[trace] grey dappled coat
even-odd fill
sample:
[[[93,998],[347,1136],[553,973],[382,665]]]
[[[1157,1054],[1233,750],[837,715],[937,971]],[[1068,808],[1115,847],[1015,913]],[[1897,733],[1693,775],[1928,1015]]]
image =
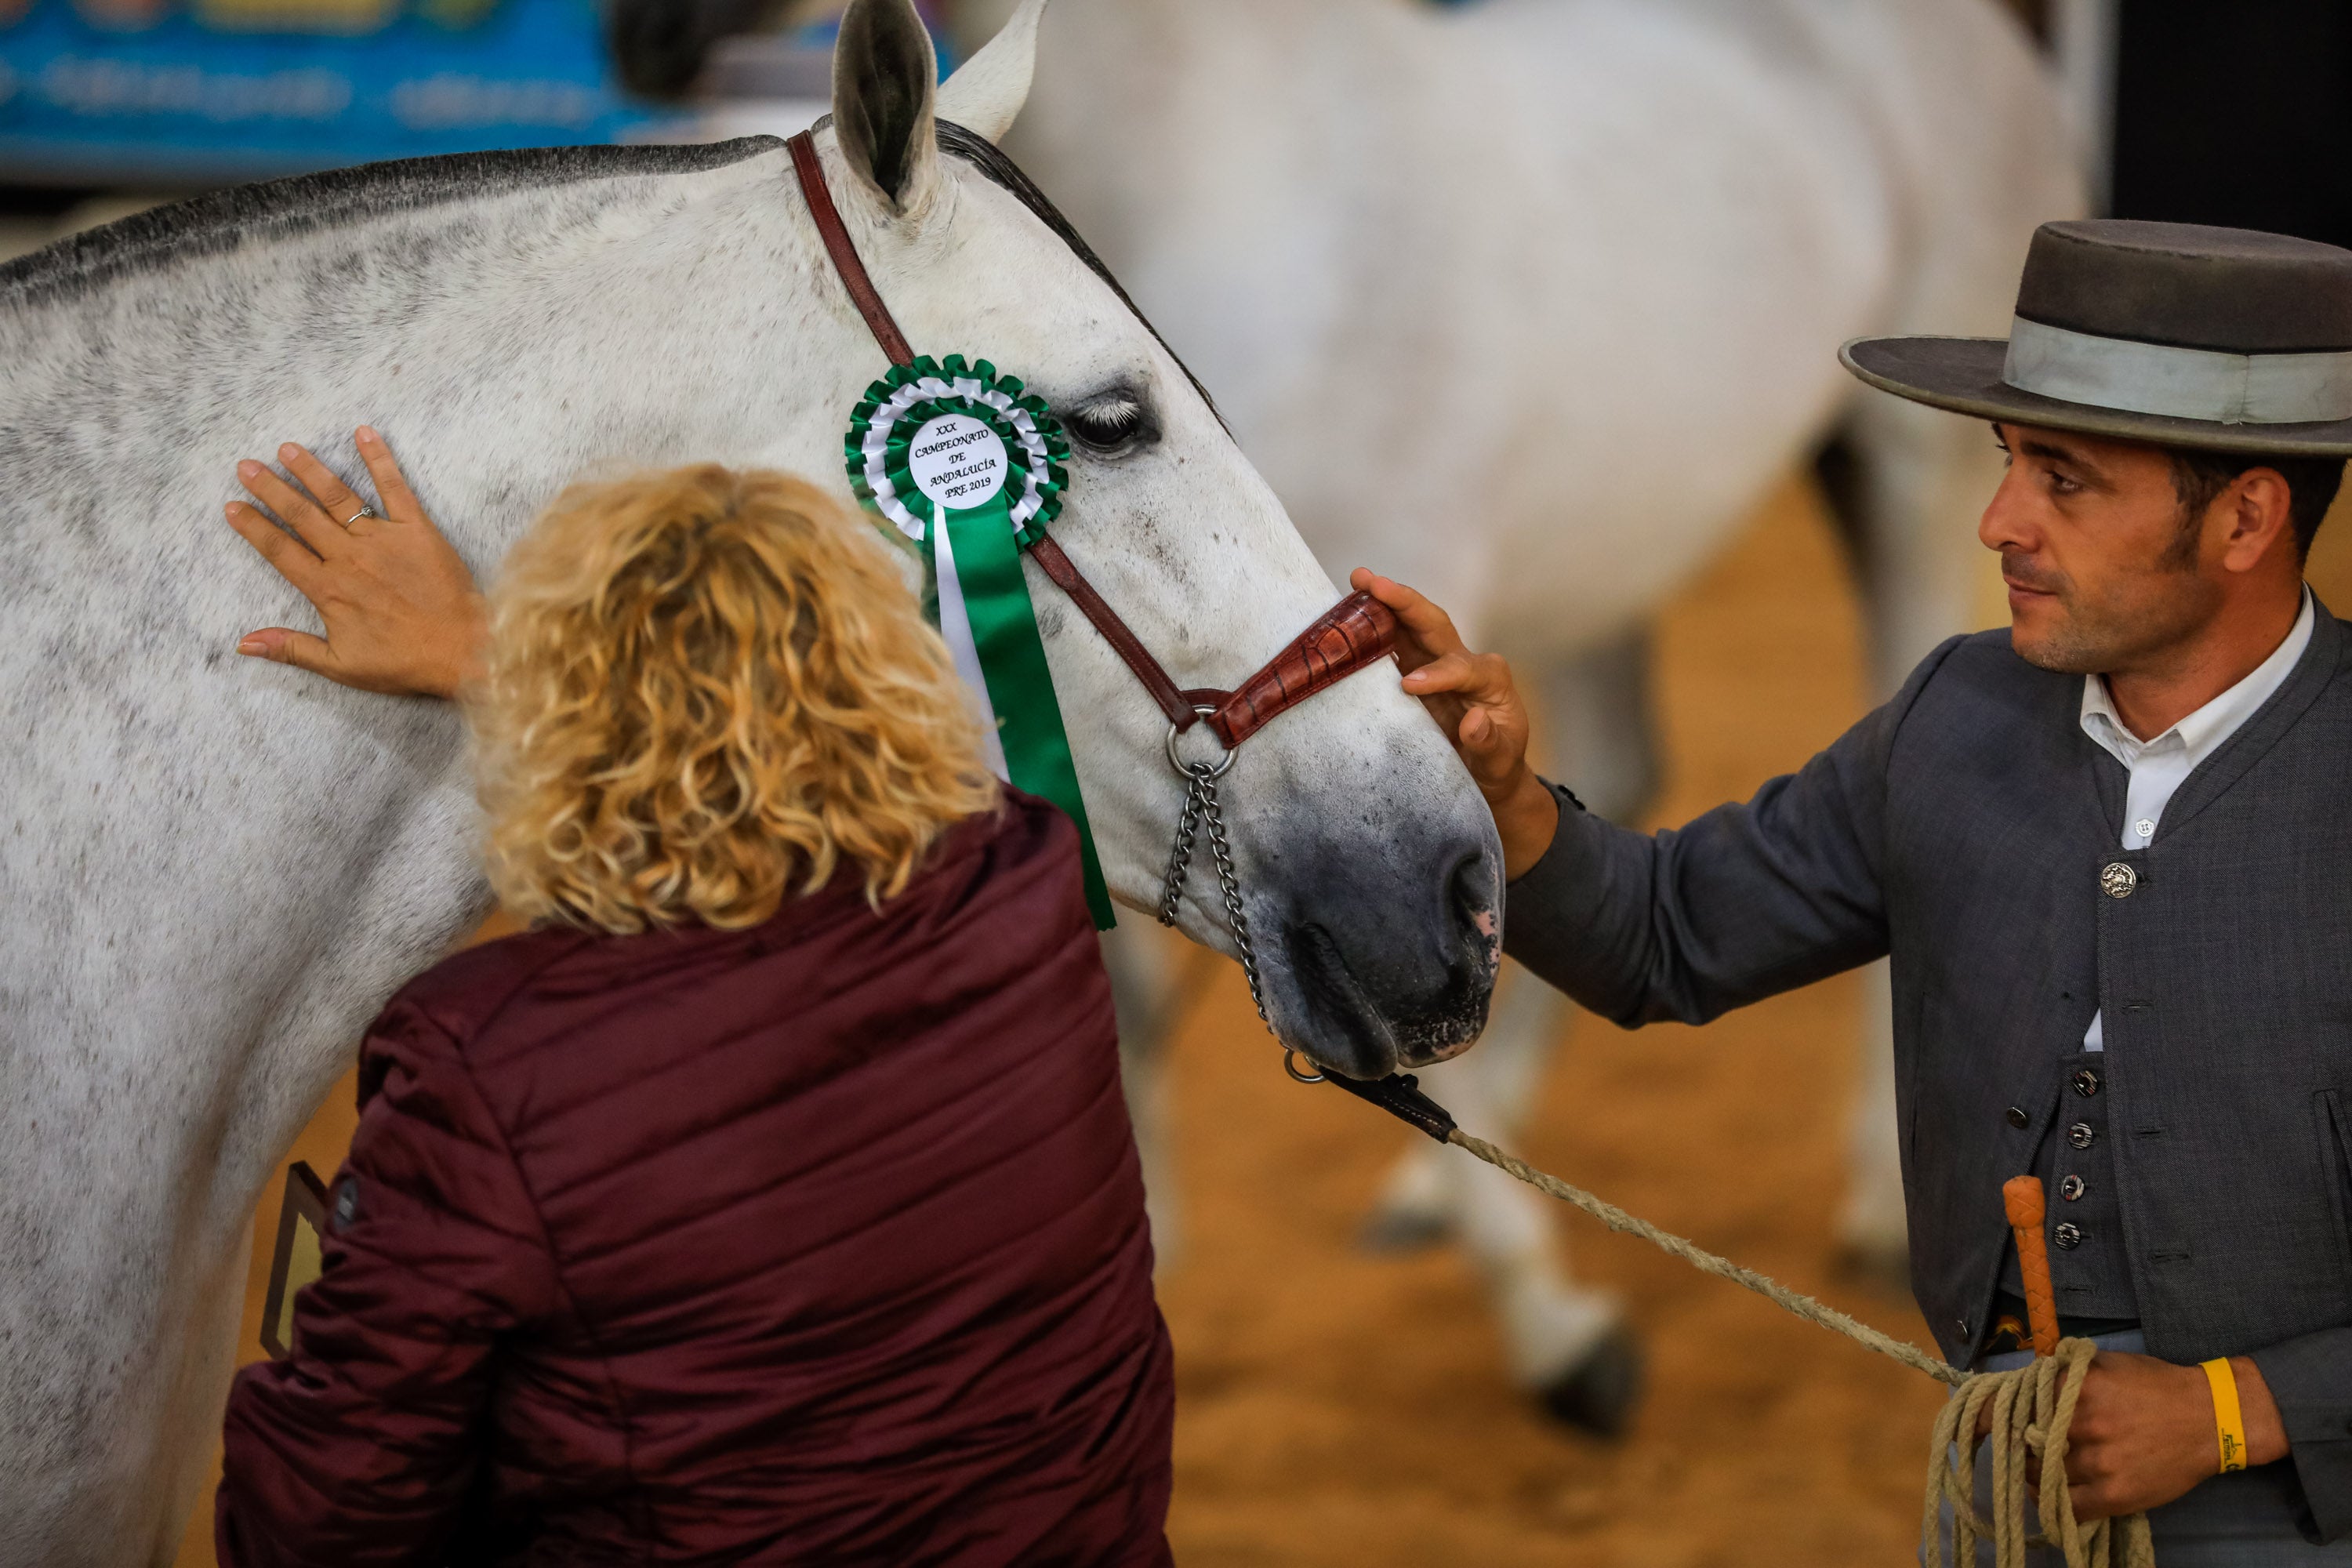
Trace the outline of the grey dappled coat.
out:
[[[2321,607],[2309,649],[2273,699],[2179,787],[2145,850],[2118,849],[2127,773],[2079,729],[2080,679],[2039,670],[2012,653],[2006,630],[1945,643],[1897,694],[1798,772],[1675,830],[1645,837],[1566,807],[1555,846],[1508,890],[1506,951],[1589,1007],[1627,1026],[1667,1018],[1693,1022],[1892,953],[1900,1129],[1916,1295],[1946,1355],[1965,1361],[1982,1342],[2008,1240],[1999,1189],[2007,1176],[2050,1168],[2055,1129],[2085,1104],[2068,1085],[2095,1010],[2105,1011],[2096,1158],[2120,1232],[2053,1255],[2061,1308],[2104,1266],[2137,1309],[2151,1353],[2179,1363],[2251,1353],[2283,1408],[2293,1459],[2225,1483],[2273,1495],[2324,1540],[2352,1534],[2352,1271],[2347,1157],[2352,1156],[2352,637]]]

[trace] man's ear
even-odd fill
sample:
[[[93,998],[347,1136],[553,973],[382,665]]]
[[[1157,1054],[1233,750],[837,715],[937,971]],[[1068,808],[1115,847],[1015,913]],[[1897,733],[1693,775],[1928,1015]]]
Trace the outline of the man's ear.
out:
[[[2279,552],[2289,561],[2295,560],[2298,549],[2293,525],[2293,492],[2289,481],[2275,469],[2257,467],[2240,476],[2224,497],[2231,521],[2222,563],[2231,570],[2246,571]]]
[[[992,39],[961,67],[939,92],[938,116],[969,129],[992,142],[999,142],[1012,127],[1030,92],[1035,61],[1038,25],[1048,0],[1022,0],[1012,16]]]
[[[929,36],[910,0],[853,0],[842,20],[834,61],[834,116],[841,149],[851,168],[870,182],[895,212],[911,209],[938,178],[939,160],[935,141],[936,58]]]

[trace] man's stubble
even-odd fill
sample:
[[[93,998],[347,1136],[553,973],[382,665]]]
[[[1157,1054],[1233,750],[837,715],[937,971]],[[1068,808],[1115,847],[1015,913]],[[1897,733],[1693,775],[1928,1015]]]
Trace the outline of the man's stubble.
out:
[[[2149,567],[2124,574],[2095,591],[2017,556],[2004,562],[2004,576],[2013,584],[2053,594],[2057,615],[2053,625],[2031,634],[2013,628],[2011,645],[2020,657],[2039,668],[2065,675],[2104,675],[2137,670],[2161,662],[2162,653],[2188,642],[2215,615],[2221,594],[2196,570],[2196,535],[2192,532]]]

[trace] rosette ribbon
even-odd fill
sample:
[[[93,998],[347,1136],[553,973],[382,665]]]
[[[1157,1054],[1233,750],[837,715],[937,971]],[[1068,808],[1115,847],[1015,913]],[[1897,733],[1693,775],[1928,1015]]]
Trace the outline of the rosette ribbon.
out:
[[[846,468],[859,499],[920,548],[930,588],[926,606],[981,710],[990,765],[1001,778],[1058,806],[1079,828],[1087,897],[1098,930],[1115,922],[1020,557],[1059,512],[1067,478],[1060,464],[1068,449],[1046,404],[989,363],[952,354],[940,362],[925,355],[896,367],[871,386],[855,411],[845,441]]]

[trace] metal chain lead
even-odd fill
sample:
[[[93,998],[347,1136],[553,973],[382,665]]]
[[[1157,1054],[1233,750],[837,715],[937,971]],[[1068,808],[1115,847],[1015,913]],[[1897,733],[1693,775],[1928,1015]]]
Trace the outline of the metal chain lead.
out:
[[[1259,1017],[1272,1034],[1272,1027],[1262,993],[1259,970],[1222,812],[1215,779],[1218,770],[1206,763],[1190,763],[1182,768],[1190,783],[1164,888],[1160,921],[1172,927],[1177,918],[1200,824],[1205,822],[1226,920]]]
[[[1198,785],[1228,924],[1234,942],[1256,1012],[1269,1033],[1273,1032],[1261,989],[1259,972],[1248,923],[1243,904],[1213,776],[1200,778]]]
[[[1196,829],[1201,815],[1200,779],[1187,769],[1188,791],[1181,816],[1171,859],[1164,879],[1163,897],[1158,918],[1162,925],[1173,927],[1178,919],[1190,861],[1194,851]]]

